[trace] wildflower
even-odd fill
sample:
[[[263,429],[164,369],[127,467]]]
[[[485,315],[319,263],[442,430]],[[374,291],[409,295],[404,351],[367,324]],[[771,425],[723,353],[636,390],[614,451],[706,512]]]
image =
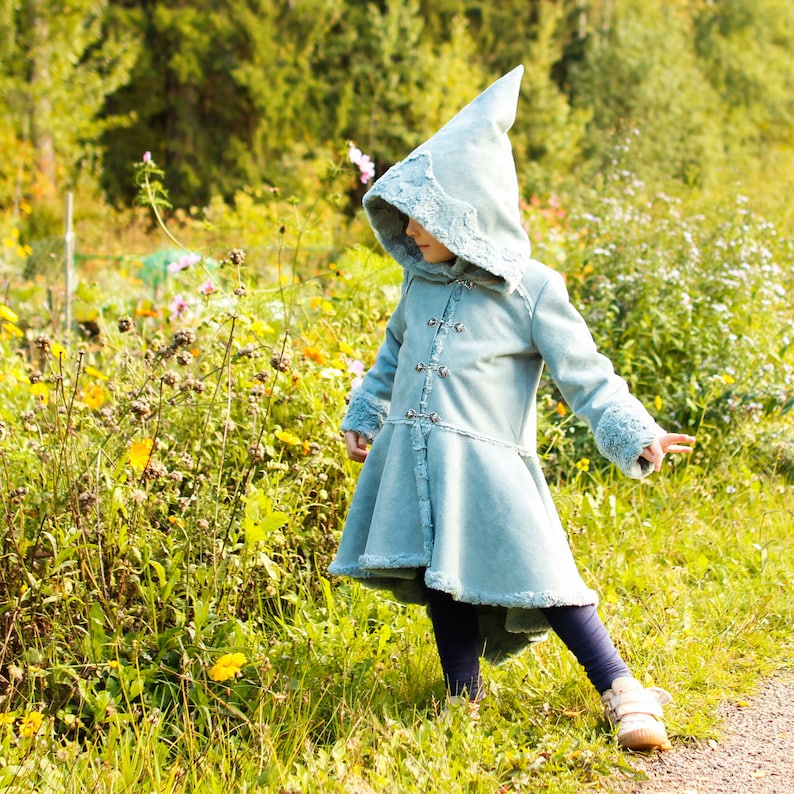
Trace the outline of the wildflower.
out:
[[[46,384],[42,383],[31,384],[31,394],[38,399],[43,403],[47,405],[49,396],[49,389]]]
[[[565,404],[561,401],[556,402],[555,411],[559,416],[563,417],[567,415],[567,410]]]
[[[179,257],[179,259],[168,264],[167,268],[169,272],[174,273],[187,269],[201,261],[201,256],[194,253],[188,253]]]
[[[327,360],[327,355],[322,351],[316,347],[312,346],[308,346],[303,351],[304,356],[309,359],[314,361],[319,364],[324,364]]]
[[[251,333],[259,335],[273,332],[273,328],[269,325],[262,321],[257,319],[252,322],[250,326]]]
[[[10,322],[3,322],[2,327],[3,331],[9,335],[18,338],[24,337],[23,331],[14,324]]]
[[[102,373],[96,368],[90,365],[87,365],[84,371],[86,375],[102,380],[108,380],[108,377]]]
[[[142,162],[147,163],[153,162],[152,161],[152,156],[150,151],[145,151],[142,157]]]
[[[151,413],[151,405],[146,399],[137,399],[130,402],[130,412],[141,422],[147,415]]]
[[[733,376],[726,372],[721,375],[721,378],[726,385],[730,385],[736,382]]]
[[[94,409],[99,408],[107,401],[107,393],[101,385],[95,384],[90,384],[82,391],[82,402],[89,408]]]
[[[19,735],[23,738],[29,738],[35,735],[39,730],[43,722],[44,716],[41,712],[35,711],[31,711],[24,716],[20,722],[19,729]]]
[[[216,289],[211,279],[206,281],[199,286],[198,290],[202,295],[208,296],[214,293]]]
[[[659,411],[662,409],[663,403],[661,396],[657,395],[654,400],[654,406],[657,411]]]
[[[19,317],[14,311],[4,304],[0,304],[0,318],[14,324],[18,323]]]
[[[131,317],[126,315],[119,318],[117,322],[117,326],[120,333],[126,333],[133,329],[133,321]]]
[[[48,352],[50,350],[52,343],[51,339],[46,335],[42,334],[37,336],[34,343],[37,349],[44,353]]]
[[[360,180],[362,184],[366,184],[375,176],[375,168],[374,164],[369,156],[365,154],[350,141],[348,154],[351,162],[359,168],[360,174]]]
[[[0,727],[6,726],[13,725],[15,718],[15,714],[12,712],[0,712]]]
[[[174,321],[182,318],[189,313],[189,305],[180,293],[174,296],[174,297],[169,307],[171,312],[170,319]]]
[[[576,462],[576,468],[580,471],[584,472],[588,472],[590,468],[590,462],[589,458],[582,458]]]
[[[221,656],[213,666],[209,670],[210,677],[213,681],[222,682],[234,677],[239,674],[242,668],[246,664],[247,660],[245,655],[241,653],[232,653]]]
[[[53,342],[50,347],[50,351],[53,357],[58,358],[65,358],[67,355],[67,351],[65,347],[59,343]]]
[[[352,387],[354,388],[359,386],[362,382],[365,369],[365,366],[363,362],[357,359],[348,360],[348,372],[355,376],[352,382]]]
[[[143,471],[147,464],[151,455],[154,442],[152,438],[146,438],[139,442],[134,442],[130,445],[129,454],[129,459],[131,467],[138,471]]]
[[[301,444],[301,439],[293,433],[289,431],[281,430],[276,430],[274,434],[276,438],[286,444],[291,445],[297,445]]]

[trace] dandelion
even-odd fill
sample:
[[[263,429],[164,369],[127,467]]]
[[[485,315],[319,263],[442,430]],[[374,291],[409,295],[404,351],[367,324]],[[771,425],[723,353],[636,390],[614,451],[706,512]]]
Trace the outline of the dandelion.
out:
[[[175,273],[189,268],[201,261],[201,256],[194,253],[188,253],[179,257],[179,259],[168,264],[167,268],[170,273]]]
[[[29,738],[35,735],[39,731],[44,719],[44,715],[40,712],[34,711],[29,712],[21,719],[19,727],[19,735],[23,738]]]
[[[348,154],[351,162],[359,168],[360,174],[360,180],[362,184],[367,184],[375,176],[375,168],[374,164],[369,156],[365,154],[350,141]]]
[[[209,670],[209,674],[212,680],[219,682],[225,681],[238,675],[247,661],[246,655],[239,653],[232,653],[221,656],[213,666]]]
[[[189,305],[182,295],[178,294],[173,299],[169,307],[170,309],[170,320],[175,321],[181,319],[189,313]]]
[[[139,442],[134,442],[130,445],[129,454],[129,461],[132,468],[137,471],[144,471],[150,458],[154,442],[152,438],[146,438]]]
[[[288,445],[297,445],[301,444],[301,439],[295,434],[285,430],[276,430],[274,434],[277,439]]]

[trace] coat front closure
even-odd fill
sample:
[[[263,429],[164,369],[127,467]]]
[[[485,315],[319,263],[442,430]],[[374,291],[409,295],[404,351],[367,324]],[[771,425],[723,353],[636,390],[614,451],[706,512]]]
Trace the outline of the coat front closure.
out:
[[[462,277],[446,281],[410,273],[375,363],[353,395],[342,426],[374,438],[356,489],[331,573],[348,575],[391,590],[406,601],[423,601],[421,582],[467,602],[496,608],[492,649],[505,645],[497,632],[519,633],[530,641],[547,627],[537,607],[597,603],[597,595],[581,580],[536,453],[537,418],[536,399],[542,371],[546,365],[569,405],[594,431],[600,450],[631,476],[642,476],[646,470],[638,455],[660,429],[596,347],[583,319],[570,303],[561,276],[533,261],[516,289],[505,293]]]

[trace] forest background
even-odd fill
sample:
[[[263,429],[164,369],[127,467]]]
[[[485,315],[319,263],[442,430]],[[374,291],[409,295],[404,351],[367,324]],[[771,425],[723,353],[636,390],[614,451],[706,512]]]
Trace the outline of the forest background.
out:
[[[400,270],[379,252],[359,206],[369,181],[350,159],[351,143],[368,155],[378,175],[433,132],[498,76],[522,62],[526,70],[513,141],[522,189],[521,209],[537,258],[562,271],[601,348],[663,425],[697,434],[696,452],[685,461],[667,461],[664,475],[636,483],[617,476],[548,381],[539,408],[541,455],[584,576],[601,592],[604,617],[639,676],[675,691],[667,716],[674,743],[719,736],[714,707],[724,697],[740,698],[792,656],[794,354],[792,191],[794,176],[794,8],[788,0],[537,0],[528,2],[261,0],[210,2],[0,0],[0,504],[0,789],[8,791],[559,792],[604,788],[611,774],[637,774],[600,721],[598,700],[555,639],[488,672],[489,696],[477,726],[458,713],[442,719],[443,690],[426,614],[325,575],[359,470],[344,459],[338,428],[346,397],[371,361],[399,292]],[[71,247],[75,264],[73,294],[67,302],[63,260]],[[67,196],[73,196],[72,235],[66,235]]]

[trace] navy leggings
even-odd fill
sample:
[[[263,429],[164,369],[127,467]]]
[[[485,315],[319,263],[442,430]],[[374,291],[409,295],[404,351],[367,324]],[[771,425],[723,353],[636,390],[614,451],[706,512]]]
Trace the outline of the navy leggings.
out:
[[[475,605],[454,600],[449,594],[436,590],[426,589],[437,647],[448,690],[453,696],[467,693],[472,700],[480,699],[484,695],[479,662],[482,646]],[[630,675],[629,669],[615,647],[594,605],[541,608],[541,611],[551,627],[583,666],[589,679],[600,694],[609,689],[615,678]]]

